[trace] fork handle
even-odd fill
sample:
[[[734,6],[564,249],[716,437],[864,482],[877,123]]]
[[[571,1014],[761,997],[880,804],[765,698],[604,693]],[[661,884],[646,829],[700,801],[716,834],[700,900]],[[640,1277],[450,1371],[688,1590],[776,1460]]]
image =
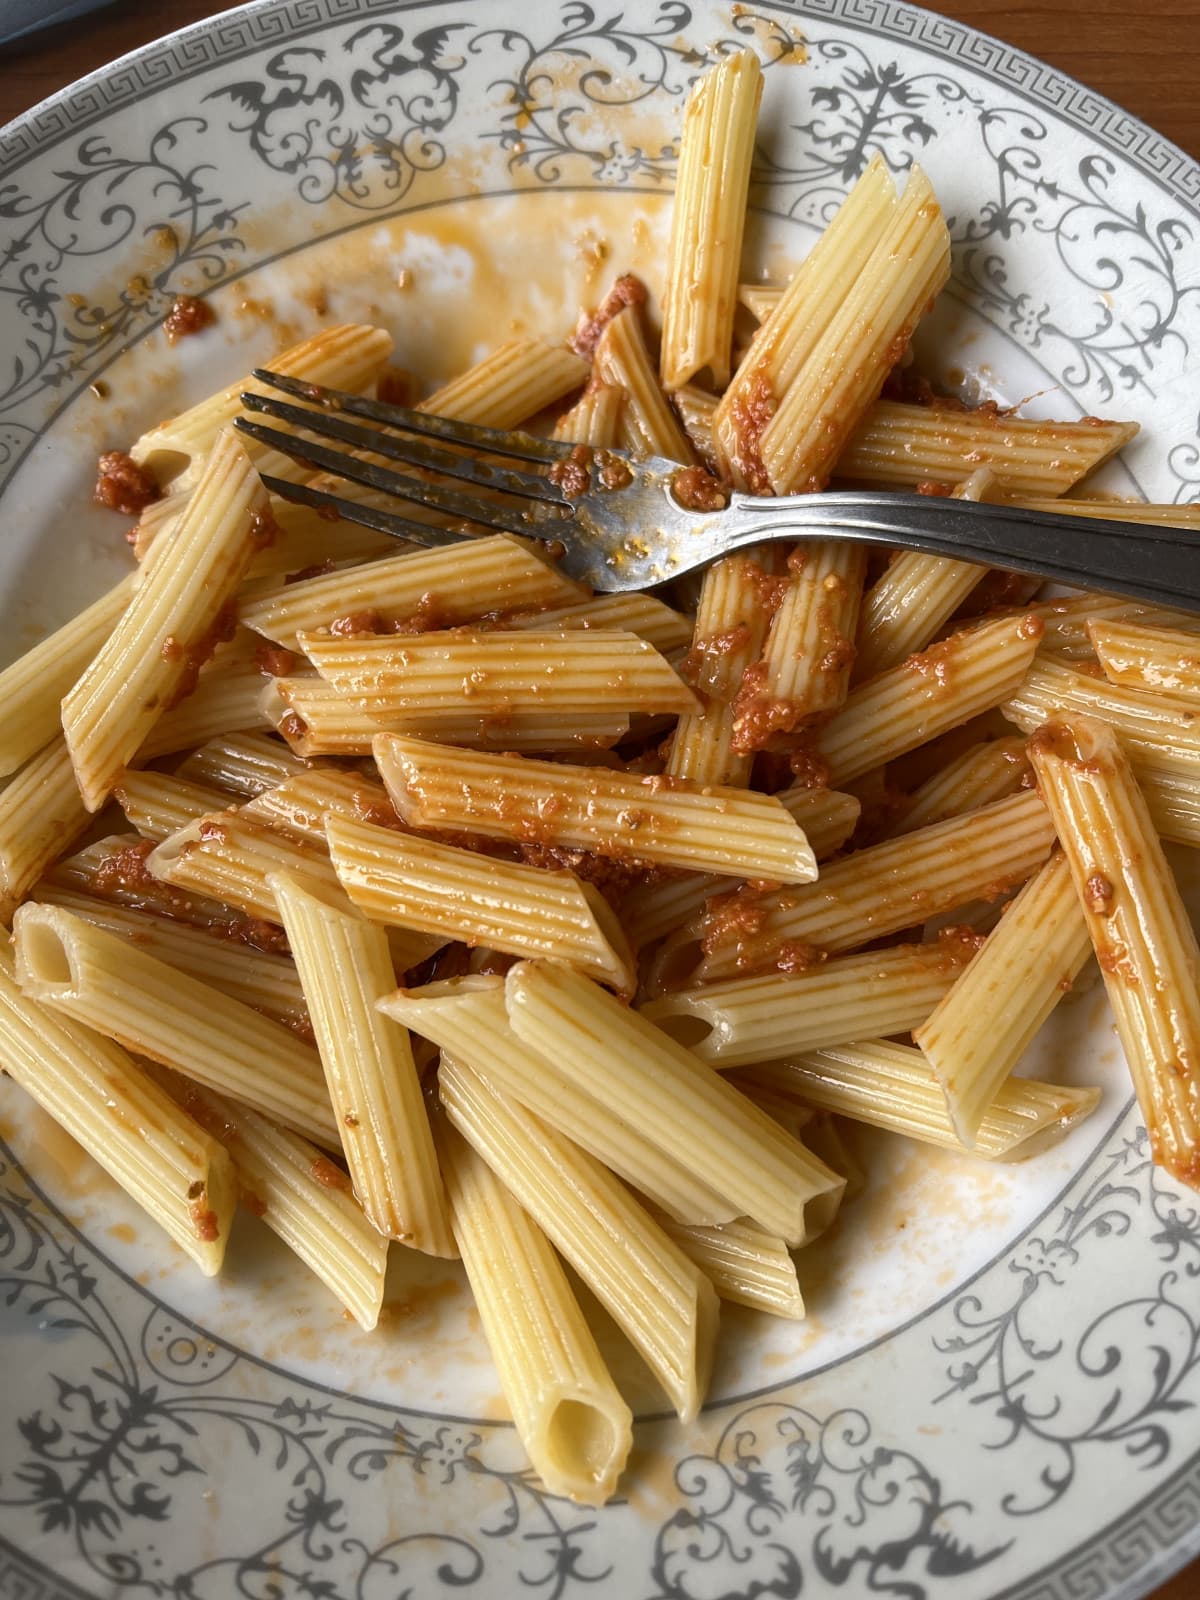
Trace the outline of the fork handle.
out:
[[[1158,604],[1200,610],[1200,541],[1185,529],[1049,513],[1030,513],[1018,507],[983,504],[944,497],[855,492],[764,499],[734,495],[727,515],[736,514],[737,530],[728,547],[768,540],[816,536],[862,540],[1023,572],[1075,586],[1102,590]]]

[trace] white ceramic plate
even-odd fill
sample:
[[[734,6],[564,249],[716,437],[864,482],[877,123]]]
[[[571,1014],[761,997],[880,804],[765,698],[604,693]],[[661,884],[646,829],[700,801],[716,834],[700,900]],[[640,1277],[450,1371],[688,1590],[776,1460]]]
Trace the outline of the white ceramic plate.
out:
[[[796,1327],[729,1313],[712,1403],[693,1429],[665,1418],[644,1374],[616,1356],[641,1418],[626,1499],[594,1514],[548,1498],[524,1469],[457,1272],[444,1264],[398,1269],[380,1334],[365,1338],[247,1217],[219,1284],[198,1280],[14,1090],[0,1091],[0,1595],[369,1599],[448,1595],[703,1599],[760,1596],[1051,1597],[1140,1595],[1200,1547],[1200,1212],[1196,1198],[1152,1169],[1099,992],[1060,1008],[1033,1067],[1106,1090],[1101,1112],[1063,1146],[1020,1168],[977,1168],[895,1141],[872,1146],[870,1189],[802,1263],[810,1320]],[[750,44],[768,65],[753,260],[777,274],[803,253],[873,151],[900,174],[918,157],[932,172],[956,239],[954,282],[921,342],[927,370],[1043,414],[1100,412],[1138,418],[1145,430],[1110,481],[1157,499],[1193,499],[1200,485],[1200,169],[1142,125],[1030,59],[932,14],[880,0],[713,6],[706,0],[562,0],[519,8],[492,0],[380,5],[373,0],[270,0],[200,25],[111,66],[33,111],[0,137],[0,572],[11,655],[93,593],[123,561],[122,523],[87,503],[94,455],[318,322],[374,316],[396,333],[400,362],[440,379],[517,328],[557,334],[625,267],[659,280],[681,96],[722,49]],[[172,350],[155,328],[176,291],[209,291],[218,325]]]

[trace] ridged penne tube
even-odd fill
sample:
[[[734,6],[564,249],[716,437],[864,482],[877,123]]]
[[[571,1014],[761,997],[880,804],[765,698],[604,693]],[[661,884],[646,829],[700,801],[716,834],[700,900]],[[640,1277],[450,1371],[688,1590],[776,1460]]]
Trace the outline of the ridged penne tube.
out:
[[[205,983],[188,976],[105,929],[50,905],[26,904],[14,919],[18,980],[30,995],[130,1049],[252,1106],[332,1148],[338,1148],[338,1133],[318,1055],[289,1031]]]
[[[127,535],[134,557],[139,563],[143,563],[160,535],[165,535],[163,549],[191,495],[191,489],[179,489],[162,495],[143,508],[134,527]]]
[[[958,1138],[970,1146],[985,1112],[1044,1022],[1073,982],[1091,950],[1088,931],[1065,857],[1057,850],[1014,899],[973,960],[922,1024],[913,1028],[913,1038],[937,1073]],[[873,1035],[897,1030],[869,1028],[863,1032]]]
[[[520,1439],[547,1492],[585,1504],[602,1505],[614,1492],[632,1442],[632,1415],[612,1381],[562,1267],[545,1236],[479,1156],[454,1130],[444,1129],[441,1145],[455,1232],[484,1333]]]
[[[62,702],[63,728],[87,809],[97,811],[176,694],[188,691],[188,657],[205,653],[223,607],[230,600],[257,544],[266,495],[248,457],[230,429],[218,436],[195,494],[182,518],[166,558],[145,575],[112,633]]]
[[[683,1421],[694,1419],[705,1396],[711,1371],[718,1312],[711,1286],[624,1185],[597,1160],[488,1082],[489,1040],[480,1037],[467,1058],[444,1055],[439,1073],[439,1091],[449,1119],[594,1293],[644,1359]]]
[[[1067,423],[1022,418],[984,408],[972,411],[880,400],[868,410],[840,451],[834,476],[867,486],[911,489],[922,482],[961,483],[969,468],[988,467],[1008,494],[1057,497],[1131,441],[1138,431],[1137,423],[1107,422],[1092,418]]]
[[[377,1010],[377,1001],[394,990],[395,978],[386,934],[357,913],[340,892],[314,892],[301,877],[278,873],[269,879],[299,974],[355,1194],[369,1220],[381,1232],[427,1254],[449,1258],[456,1253],[432,1135],[406,1029]]]
[[[241,912],[220,901],[181,891],[155,878],[146,867],[147,859],[156,847],[155,842],[130,832],[104,837],[57,861],[35,888],[35,896],[45,886],[90,896],[109,904],[170,918],[192,927],[208,929],[235,942],[250,944],[257,948],[277,948],[283,941],[263,924],[251,923]]]
[[[45,870],[85,832],[91,819],[78,789],[73,762],[61,734],[21,769],[0,793],[0,922],[9,923],[16,906]]]
[[[503,978],[473,976],[431,983],[415,989],[402,990],[379,1003],[382,1010],[455,1059],[473,1063],[482,1044],[487,1048],[486,1075],[490,1085],[578,1144],[679,1221],[710,1223],[733,1220],[738,1209],[690,1165],[683,1164],[653,1128],[619,1114],[610,1099],[594,1094],[595,1085],[572,1086],[546,1070],[546,1062],[512,1031],[506,1007]]]
[[[340,518],[331,518],[312,507],[296,504],[272,493],[267,502],[275,536],[255,554],[246,572],[247,580],[300,571],[334,558],[340,562],[369,560],[396,553],[396,539]],[[142,513],[131,540],[135,557],[144,563],[160,533],[165,541],[154,553],[157,560],[164,552],[193,491],[182,489],[150,504]],[[261,473],[270,469],[261,452],[255,459]]]
[[[711,1227],[681,1225],[663,1217],[661,1224],[665,1233],[700,1270],[712,1284],[720,1298],[790,1320],[803,1320],[806,1313],[793,1258],[783,1241],[745,1219]]]
[[[690,445],[662,390],[643,335],[638,305],[628,305],[607,323],[595,348],[594,367],[604,382],[620,387],[625,393],[619,420],[620,443],[637,456],[656,455],[675,462],[690,463],[693,459]]]
[[[896,945],[882,950],[836,957],[797,974],[780,973],[731,980],[677,993],[642,1006],[640,1012],[710,1065],[724,1069],[860,1039],[908,1032],[927,1020],[963,972],[967,957],[950,944]]]
[[[635,951],[701,918],[707,900],[729,888],[728,880],[719,875],[690,873],[683,877],[669,877],[636,885],[622,899],[620,910],[622,924]],[[852,834],[861,812],[857,798],[826,789],[798,788],[780,792],[776,797],[802,827],[818,862],[835,852]]]
[[[138,576],[132,573],[63,626],[33,647],[0,673],[0,702],[6,710],[0,729],[0,777],[9,776],[61,734],[60,701],[103,644],[128,605]]]
[[[760,326],[717,407],[712,422],[713,446],[723,472],[737,487],[758,494],[767,492],[771,484],[759,452],[761,437],[780,400],[811,357],[893,217],[897,204],[895,187],[881,156],[874,156],[833,218],[798,268],[769,318]]]
[[[1131,623],[1094,619],[1088,623],[1088,632],[1093,647],[1107,678],[1115,684],[1152,691],[1161,691],[1195,700],[1200,699],[1200,631],[1152,627]]]
[[[1088,626],[1093,620],[1124,621],[1165,628],[1191,628],[1196,626],[1196,614],[1114,596],[1088,592],[1038,602],[1027,608],[1042,621],[1044,628],[1042,650],[1047,653],[1072,659],[1094,657]]]
[[[891,832],[893,836],[911,832],[1009,796],[1030,785],[1030,766],[1022,737],[1014,736],[986,741],[972,746],[935,773],[915,791]]]
[[[621,415],[625,399],[624,389],[616,385],[597,382],[591,382],[573,407],[557,419],[553,431],[554,438],[603,449],[615,447],[619,443]]]
[[[326,820],[331,814],[355,821],[369,821],[385,827],[397,827],[398,821],[386,791],[381,784],[353,772],[330,766],[314,765],[289,777],[242,806],[239,814],[325,846]]]
[[[703,573],[690,649],[682,671],[706,699],[703,706],[679,719],[671,744],[666,770],[670,775],[706,784],[719,783],[745,788],[750,777],[750,754],[733,749],[734,720],[731,706],[748,667],[757,660],[767,634],[778,583],[749,555],[735,555],[712,563]]]
[[[242,410],[240,396],[246,389],[265,394],[265,386],[248,375],[143,434],[132,446],[131,457],[162,483],[169,482],[178,489],[198,482],[204,459],[214,447],[219,434]],[[372,384],[392,351],[393,341],[384,330],[363,325],[344,325],[319,331],[309,339],[271,357],[267,365],[275,371],[311,382],[349,391],[362,391]],[[278,476],[294,478],[305,471],[286,457],[254,446],[263,468]]]
[[[1067,498],[1040,498],[1021,496],[1008,501],[1030,511],[1057,514],[1078,515],[1107,520],[1129,521],[1144,525],[1159,525],[1200,531],[1200,502],[1180,503],[1155,503],[1119,498],[1105,498],[1095,495]]]
[[[1126,756],[1112,728],[1078,714],[1047,723],[1030,742],[1029,751],[1044,799],[1055,823],[1087,923],[1147,1131],[1154,1160],[1181,1181],[1200,1189],[1200,948]]]
[[[411,827],[459,829],[491,837],[526,838],[670,866],[793,883],[809,882],[816,874],[816,863],[802,830],[778,801],[769,796],[728,788],[703,789],[682,782],[507,756],[491,756],[384,733],[374,741],[375,759],[399,815]]]
[[[14,975],[12,956],[6,948],[0,951],[0,1050],[5,1072],[78,1142],[209,1277],[217,1274],[222,1263],[237,1198],[232,1166],[224,1149],[174,1104],[117,1044],[63,1017],[23,992]]]
[[[907,185],[881,237],[800,370],[783,393],[759,440],[759,454],[776,495],[824,488],[849,435],[880,389],[899,352],[906,348],[916,325],[950,275],[950,239],[940,207],[926,175],[915,163],[909,170]]]
[[[785,285],[761,284],[743,282],[738,285],[738,300],[758,323],[763,323],[777,307],[785,291]]]
[[[762,748],[777,734],[792,732],[808,720],[833,710],[845,700],[854,656],[854,643],[866,561],[864,546],[847,541],[815,539],[798,546],[789,563],[794,569],[771,620],[761,660],[746,672],[734,707],[734,745],[743,752]]]
[[[127,771],[115,789],[114,796],[132,827],[141,835],[160,841],[197,818],[220,811],[224,805],[234,804],[234,797],[218,789],[154,771]]]
[[[1200,846],[1200,776],[1186,777],[1171,773],[1142,770],[1138,776],[1138,782],[1157,832],[1165,840],[1194,847]]]
[[[396,730],[435,736],[439,721],[448,713],[466,711],[494,724],[500,738],[507,719],[527,708],[564,719],[597,714],[615,705],[621,713],[683,713],[697,708],[696,697],[660,653],[635,634],[611,629],[501,632],[466,628],[445,632],[343,638],[321,633],[300,635],[299,645],[323,679],[371,716]]]
[[[200,672],[196,689],[160,717],[137,751],[136,761],[140,764],[196,747],[212,738],[232,733],[264,730],[268,727],[262,708],[263,686],[270,681],[246,644],[254,635],[239,635],[220,648]]]
[[[122,937],[140,949],[305,1036],[308,1030],[307,1010],[299,977],[290,957],[259,949],[189,924],[45,882],[34,889],[32,900],[59,908]]]
[[[953,635],[853,689],[839,711],[819,730],[812,747],[828,771],[828,781],[834,785],[845,784],[1007,700],[1020,689],[1038,648],[1042,628],[1036,618],[1025,615],[986,624]]]
[[[968,1152],[955,1133],[939,1082],[920,1050],[880,1039],[810,1052],[796,1058],[745,1069],[747,1084],[763,1084],[792,1094],[809,1105],[944,1148]],[[1015,1161],[1027,1159],[1054,1144],[1095,1109],[1102,1095],[1098,1087],[1066,1087],[1013,1076],[1002,1084],[992,1104],[985,1111],[969,1153],[986,1160]]]
[[[899,664],[916,651],[924,650],[988,571],[986,566],[910,551],[895,552],[885,571],[863,596],[856,649],[855,676],[862,681]],[[955,488],[952,497],[979,502],[994,498],[996,483],[989,469],[981,468]]]
[[[510,710],[476,712],[473,701],[464,700],[458,709],[443,708],[427,715],[420,710],[378,714],[366,709],[365,696],[344,696],[337,687],[320,678],[278,678],[262,691],[260,703],[265,717],[279,730],[293,751],[302,757],[370,755],[374,737],[382,731],[418,732],[426,739],[473,748],[544,753],[557,750],[574,751],[612,747],[629,732],[629,718],[617,702],[605,708],[565,715],[556,706],[540,704],[531,697]]]
[[[692,627],[688,618],[649,594],[633,592],[625,594],[598,595],[592,599],[569,605],[546,608],[540,611],[507,617],[505,627],[515,629],[583,629],[606,628],[634,633],[664,655],[686,647],[692,635]]]
[[[1100,719],[1115,730],[1135,767],[1192,778],[1200,777],[1200,723],[1192,700],[1166,693],[1153,693],[1110,683],[1039,655],[1019,689],[1002,705],[1004,716],[1031,735],[1046,721],[1060,714]]]
[[[636,986],[632,953],[613,911],[594,885],[579,881],[569,872],[553,872],[497,859],[366,822],[330,815],[326,826],[331,859],[344,889],[361,912],[373,920],[521,956],[539,956],[567,963],[628,996]]]
[[[704,982],[767,969],[800,946],[833,952],[876,941],[976,899],[994,896],[1027,880],[1048,856],[1055,836],[1051,818],[1035,793],[1023,793],[849,855],[822,870],[819,883],[770,893],[753,899],[748,907],[713,903],[702,932],[705,954],[699,975]]]
[[[226,790],[238,796],[253,797],[279,784],[296,773],[308,770],[308,763],[297,757],[273,734],[248,730],[210,739],[189,755],[176,769],[176,776],[183,780]]]
[[[683,1165],[690,1166],[734,1206],[736,1216],[747,1216],[792,1245],[803,1245],[814,1223],[805,1216],[810,1203],[818,1215],[831,1194],[838,1199],[844,1182],[691,1053],[591,981],[555,964],[522,962],[511,969],[505,981],[509,1022],[518,1039],[542,1059],[544,1076],[576,1093],[605,1098],[607,1112],[639,1127]]]
[[[762,93],[762,73],[757,56],[745,49],[726,56],[696,80],[685,103],[662,310],[661,376],[664,387],[675,390],[698,373],[706,371],[718,391],[728,384],[742,240],[758,111]]]
[[[713,437],[713,424],[718,402],[717,397],[693,385],[686,385],[672,392],[670,397],[692,447],[699,459],[707,465],[715,467],[716,461]]]
[[[397,556],[336,571],[294,583],[269,586],[241,604],[241,623],[280,644],[295,648],[299,633],[330,627],[341,619],[367,619],[391,623],[432,613],[445,628],[467,623],[498,610],[514,610],[577,603],[587,598],[587,590],[558,573],[544,558],[512,537],[499,535],[464,541],[449,548],[409,551]]]
[[[421,403],[420,409],[445,418],[505,429],[517,426],[583,385],[590,375],[587,362],[562,345],[553,345],[536,338],[516,338],[497,348],[481,361],[446,384]]]
[[[176,1085],[182,1105],[218,1132],[231,1154],[245,1205],[324,1283],[364,1330],[375,1329],[382,1304],[389,1241],[367,1219],[351,1192],[346,1173],[306,1139],[276,1124],[250,1107],[190,1082]]]

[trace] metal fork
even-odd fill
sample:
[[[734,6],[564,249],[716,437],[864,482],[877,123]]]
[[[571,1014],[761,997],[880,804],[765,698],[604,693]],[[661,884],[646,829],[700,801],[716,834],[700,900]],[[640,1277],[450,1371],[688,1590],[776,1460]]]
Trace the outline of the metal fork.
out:
[[[939,497],[869,491],[759,498],[733,493],[722,510],[698,512],[680,502],[680,464],[658,457],[636,460],[619,451],[596,450],[522,432],[485,427],[352,395],[260,369],[253,378],[294,401],[247,390],[240,399],[248,410],[305,431],[298,435],[240,416],[235,425],[248,436],[307,465],[377,493],[361,501],[316,484],[301,485],[265,476],[265,486],[283,497],[425,546],[451,544],[485,529],[542,540],[553,547],[562,571],[602,593],[649,588],[740,549],[772,539],[845,538],[904,547],[1200,612],[1200,570],[1194,536],[1184,529],[1048,513]],[[380,505],[380,496],[432,509],[453,525],[440,528]],[[351,452],[386,458],[418,470],[405,474]],[[496,464],[494,457],[523,463],[527,470]]]

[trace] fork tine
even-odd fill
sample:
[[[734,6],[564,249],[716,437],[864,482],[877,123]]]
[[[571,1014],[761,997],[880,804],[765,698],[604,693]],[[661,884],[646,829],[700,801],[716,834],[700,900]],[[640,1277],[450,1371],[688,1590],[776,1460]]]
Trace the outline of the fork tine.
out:
[[[420,437],[405,437],[368,428],[325,409],[313,410],[249,391],[240,396],[245,408],[323,436],[338,439],[354,448],[378,454],[484,488],[528,498],[563,504],[566,498],[556,484],[542,475],[493,466],[485,461],[424,442]]]
[[[239,431],[270,448],[339,477],[442,512],[453,517],[499,531],[521,534],[530,533],[530,522],[524,513],[468,495],[442,485],[403,476],[315,442],[262,425],[244,417],[237,417],[234,422]]]
[[[431,548],[464,542],[477,536],[469,533],[445,529],[416,521],[371,505],[346,500],[328,491],[266,475],[261,479],[266,490],[291,502],[311,507],[319,511],[327,510],[336,511],[341,518],[386,534]],[[331,555],[336,556],[336,534],[331,531]]]
[[[568,442],[546,439],[521,431],[499,429],[440,417],[430,413],[357,396],[264,369],[255,369],[252,374],[255,380],[311,404],[342,411],[393,427],[437,438],[482,452],[535,463],[551,463],[568,459],[576,447]]]

